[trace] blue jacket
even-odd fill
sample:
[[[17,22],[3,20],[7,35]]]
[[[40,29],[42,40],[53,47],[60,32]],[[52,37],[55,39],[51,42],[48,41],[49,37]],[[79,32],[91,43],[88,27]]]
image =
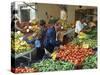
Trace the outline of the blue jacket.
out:
[[[44,40],[44,46],[55,46],[56,44],[56,33],[55,28],[49,28],[46,33],[46,38]]]

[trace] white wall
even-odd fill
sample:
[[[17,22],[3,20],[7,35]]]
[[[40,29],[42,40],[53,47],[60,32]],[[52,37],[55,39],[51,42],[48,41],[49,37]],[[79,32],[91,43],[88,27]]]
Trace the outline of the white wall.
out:
[[[71,6],[67,6],[67,13],[68,15],[67,22],[70,23],[74,22],[75,18],[75,9],[76,7]]]
[[[60,17],[60,10],[61,10],[58,5],[53,4],[55,5],[51,4],[38,4],[36,5],[36,9],[38,9],[38,11],[36,13],[36,14],[39,19],[43,19],[47,20],[45,13],[45,12],[49,12],[47,13],[51,16]],[[79,6],[68,5],[67,7],[66,5],[67,11],[67,21],[68,23],[72,23],[75,22],[75,10],[80,9]],[[83,9],[92,8],[88,6],[86,7],[87,6],[80,8]]]
[[[45,12],[47,12],[49,16],[60,17],[60,9],[57,5],[53,5],[52,3],[52,5],[48,4],[38,4],[37,3],[36,8],[38,11],[36,13],[38,18],[41,19],[47,20],[47,16],[46,18]]]
[[[41,4],[36,4],[35,8],[39,11],[36,11],[36,16],[38,19],[42,19],[47,20],[47,18],[45,14],[45,12],[47,12],[49,16],[60,17],[60,10],[61,10],[58,5],[54,4],[45,4],[41,3],[43,4],[39,3]],[[72,5],[68,6],[70,5],[66,6],[67,10],[67,22],[69,23],[73,23],[75,20],[75,10],[80,9],[79,6],[74,6]],[[18,16],[20,16],[20,10],[18,6],[19,5],[24,3],[18,2],[16,2],[15,8],[18,9],[19,13]],[[34,10],[30,8],[31,9],[30,14],[30,19],[35,18],[34,15],[35,10],[34,12]],[[86,7],[82,7],[81,9],[84,9],[91,8],[91,7],[87,6],[89,7],[84,6]],[[93,8],[95,7],[92,7],[92,9]]]

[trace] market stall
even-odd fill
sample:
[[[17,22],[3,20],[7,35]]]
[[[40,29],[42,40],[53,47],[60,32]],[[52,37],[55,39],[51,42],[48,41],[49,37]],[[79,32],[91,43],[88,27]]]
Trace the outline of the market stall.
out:
[[[69,17],[71,16],[69,12],[70,10],[71,12],[73,8],[74,16],[75,16],[75,9],[79,9],[77,5],[76,8],[73,6],[69,7],[65,6],[62,7],[66,8],[66,15],[68,15],[65,20],[58,18],[60,15],[56,14],[54,13],[53,16],[49,15],[51,12],[52,13],[49,8],[48,8],[51,5],[40,4],[40,7],[39,4],[34,4],[36,7],[36,12],[39,13],[41,8],[45,6],[49,6],[47,7],[47,11],[44,12],[50,12],[49,14],[47,13],[44,15],[39,14],[36,18],[30,21],[28,16],[28,21],[23,22],[23,21],[20,23],[18,23],[19,27],[21,30],[19,30],[15,28],[15,31],[12,31],[11,36],[11,56],[16,60],[21,57],[26,58],[24,59],[28,59],[29,65],[20,65],[22,62],[19,61],[19,63],[17,67],[15,65],[13,68],[13,65],[11,71],[15,73],[34,72],[38,72],[57,71],[64,71],[68,70],[85,69],[92,69],[97,68],[97,46],[97,26],[95,22],[91,21],[93,23],[88,22],[86,29],[84,26],[84,31],[80,31],[79,34],[78,32],[76,37],[75,34],[75,24],[73,25],[70,24],[72,23],[67,23],[70,21],[69,18],[73,20],[73,19]],[[23,4],[19,5],[25,9],[29,8],[30,9],[34,10],[32,3],[26,4],[28,3],[23,3]],[[77,18],[77,13],[76,16],[74,19],[75,21],[79,16]],[[39,19],[44,16],[46,19]],[[59,7],[59,5],[54,5],[54,7]],[[17,63],[15,61],[11,63],[13,64]],[[87,17],[88,15],[90,16],[88,11]],[[87,11],[88,9],[85,8],[85,5],[84,7]],[[60,9],[56,11],[58,11],[60,12]],[[81,13],[86,13],[82,11]],[[57,17],[54,16],[55,14]],[[23,60],[22,58],[20,59]],[[24,4],[24,6],[22,5]],[[38,8],[39,6],[40,8]],[[50,19],[50,23],[49,21]],[[92,18],[93,20],[93,17]]]

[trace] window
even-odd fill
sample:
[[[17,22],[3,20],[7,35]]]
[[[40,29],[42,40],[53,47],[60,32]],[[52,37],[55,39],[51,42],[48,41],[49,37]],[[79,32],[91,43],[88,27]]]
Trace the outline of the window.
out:
[[[32,5],[27,4],[29,5],[23,4],[24,5],[20,6],[20,15],[22,23],[24,20],[24,22],[32,20],[30,19],[35,19],[36,15],[35,9],[35,5],[33,4],[34,5],[30,4]]]

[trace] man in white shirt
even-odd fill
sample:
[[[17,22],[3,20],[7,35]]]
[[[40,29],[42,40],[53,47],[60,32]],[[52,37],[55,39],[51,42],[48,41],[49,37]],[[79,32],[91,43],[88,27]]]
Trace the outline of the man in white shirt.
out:
[[[83,30],[84,26],[88,25],[84,22],[86,21],[85,18],[81,18],[80,20],[76,21],[75,30],[76,36]]]

